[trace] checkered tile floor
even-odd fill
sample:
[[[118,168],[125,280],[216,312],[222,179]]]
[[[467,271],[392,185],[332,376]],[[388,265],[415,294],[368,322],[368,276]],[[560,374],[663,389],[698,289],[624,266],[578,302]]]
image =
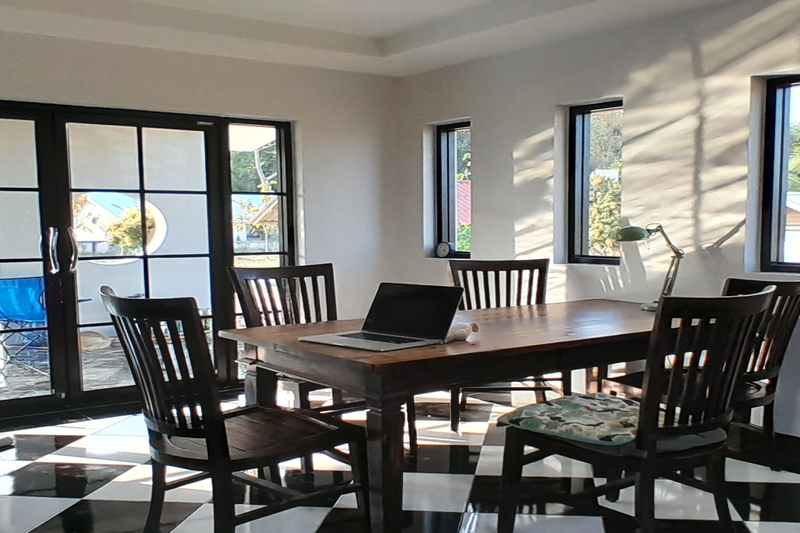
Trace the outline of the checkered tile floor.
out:
[[[17,446],[0,452],[0,533],[130,533],[142,531],[151,488],[145,427],[139,415],[89,420],[12,432]],[[484,533],[495,532],[504,431],[494,426],[496,417],[510,409],[505,404],[471,400],[457,436],[448,429],[446,395],[418,397],[417,408],[421,447],[417,458],[408,457],[404,482],[404,533]],[[729,494],[737,531],[760,533],[800,533],[800,475],[786,471],[776,472],[759,465],[729,459],[727,470]],[[239,533],[360,533],[361,527],[352,494],[326,505],[295,509],[236,528]],[[613,519],[582,515],[572,508],[543,500],[527,500],[519,509],[516,531],[536,533],[626,533],[633,530]],[[718,529],[711,495],[668,481],[658,482],[656,512],[668,531],[709,533]],[[204,480],[169,492],[162,516],[162,532],[189,533],[212,533],[211,483]],[[582,486],[593,474],[588,465],[555,456],[524,468],[524,476],[532,486]],[[348,478],[347,467],[322,456],[315,459],[316,474],[304,477],[297,462],[283,464],[284,484],[297,488]],[[262,501],[258,492],[243,486],[237,488],[238,512],[259,505]],[[633,489],[625,489],[618,502],[603,504],[629,513],[633,513]],[[350,419],[363,424],[363,414],[354,413]],[[176,469],[170,473],[177,478],[187,473]]]

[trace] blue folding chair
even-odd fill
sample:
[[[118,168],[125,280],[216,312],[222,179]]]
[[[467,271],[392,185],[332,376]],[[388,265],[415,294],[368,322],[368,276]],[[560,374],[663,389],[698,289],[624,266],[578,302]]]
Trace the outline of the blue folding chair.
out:
[[[33,361],[27,362],[21,357],[32,347],[46,346],[46,337],[43,331],[25,331],[29,328],[45,326],[46,322],[46,311],[43,304],[44,284],[44,277],[35,277],[0,279],[0,361],[0,374],[4,371],[6,364],[11,363],[43,374],[47,374],[34,366]]]

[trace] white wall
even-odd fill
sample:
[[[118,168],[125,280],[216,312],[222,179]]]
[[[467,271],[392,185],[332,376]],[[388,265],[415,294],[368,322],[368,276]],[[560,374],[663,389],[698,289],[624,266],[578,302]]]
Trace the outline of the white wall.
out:
[[[295,121],[299,187],[298,196],[301,225],[301,260],[308,263],[334,262],[342,317],[363,316],[381,276],[383,213],[380,177],[384,170],[383,140],[391,133],[386,127],[397,81],[391,78],[171,52],[0,32],[0,100],[25,101],[286,120]]]
[[[447,283],[446,261],[430,258],[433,185],[430,173],[422,163],[431,151],[428,124],[467,117],[472,120],[473,258],[564,257],[564,205],[562,106],[615,97],[624,97],[623,216],[638,226],[661,221],[676,244],[687,251],[675,289],[676,295],[718,295],[726,276],[753,275],[745,272],[745,238],[754,239],[757,229],[755,217],[720,248],[706,252],[700,245],[716,241],[744,219],[748,211],[748,180],[757,177],[757,164],[748,168],[752,76],[800,71],[800,1],[748,2],[683,15],[404,78],[400,90],[403,117],[397,130],[397,165],[386,181],[387,194],[396,198],[392,212],[395,223],[391,240],[396,248],[393,278]],[[649,245],[626,244],[621,267],[556,264],[553,269],[547,298],[552,301],[603,297],[645,302],[657,297],[671,255],[659,240]],[[785,384],[780,390],[778,430],[800,435],[800,416],[793,413],[800,400]],[[800,376],[799,360],[792,374]]]

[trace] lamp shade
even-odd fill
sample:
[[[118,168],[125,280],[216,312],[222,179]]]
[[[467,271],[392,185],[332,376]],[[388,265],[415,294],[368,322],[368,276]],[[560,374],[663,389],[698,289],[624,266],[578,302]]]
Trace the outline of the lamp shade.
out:
[[[636,226],[626,226],[621,228],[618,232],[616,241],[621,242],[629,242],[645,240],[649,239],[653,233],[642,227]]]

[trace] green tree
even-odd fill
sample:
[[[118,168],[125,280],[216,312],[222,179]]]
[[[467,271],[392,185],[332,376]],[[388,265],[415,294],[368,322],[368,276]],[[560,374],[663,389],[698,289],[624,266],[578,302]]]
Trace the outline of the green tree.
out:
[[[800,191],[800,123],[796,123],[791,125],[789,133],[790,135],[790,151],[788,163],[788,190],[793,192]]]
[[[616,236],[620,228],[620,214],[622,186],[619,177],[608,177],[592,173],[590,178],[589,201],[589,254],[603,256],[618,255],[619,251]]]
[[[233,192],[270,192],[278,190],[278,163],[276,142],[273,141],[253,151],[234,151],[230,152],[231,170],[231,184]]]
[[[590,170],[603,169],[621,169],[623,112],[620,108],[605,111],[591,113],[590,156]]]
[[[123,255],[133,255],[142,251],[144,247],[142,236],[142,232],[141,209],[134,207],[127,209],[110,224],[106,229],[106,233],[109,244],[118,246],[122,249]],[[151,240],[155,231],[155,220],[149,213],[146,215],[147,235],[147,241]]]

